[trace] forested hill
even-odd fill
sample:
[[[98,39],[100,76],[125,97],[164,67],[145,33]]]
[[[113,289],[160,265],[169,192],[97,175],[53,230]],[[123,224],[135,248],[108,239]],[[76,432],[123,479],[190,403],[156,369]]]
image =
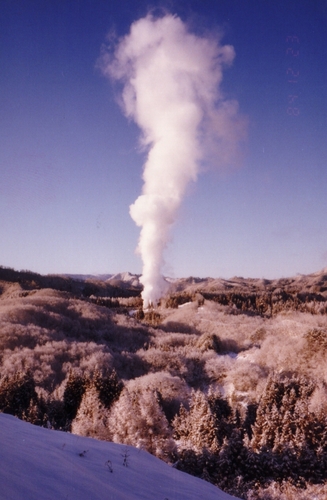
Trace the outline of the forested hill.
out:
[[[167,296],[163,298],[162,305],[173,308],[188,302],[203,300],[210,300],[238,311],[268,316],[272,316],[284,310],[291,310],[316,314],[327,314],[327,267],[319,272],[308,275],[298,275],[294,277],[271,280],[236,277],[230,279],[200,278],[193,277],[176,279],[166,279],[169,283],[169,290]],[[128,273],[121,273],[117,275],[100,276],[90,275],[74,277],[74,275],[42,275],[28,271],[18,271],[0,266],[0,294],[9,291],[27,291],[46,288],[69,292],[76,297],[88,298],[92,297],[99,304],[111,306],[113,302],[100,300],[104,298],[117,298],[140,297],[142,286],[139,281],[139,276]]]
[[[285,310],[290,310],[323,314],[327,313],[327,267],[319,272],[308,275],[298,275],[294,277],[271,280],[235,277],[228,280],[208,278],[204,279],[198,278],[191,278],[176,280],[171,286],[171,295],[170,306],[181,304],[190,300],[200,294],[207,300],[212,300],[222,305],[229,305],[240,311],[271,316]]]
[[[212,483],[226,492],[245,500],[305,500],[312,498],[327,499],[327,349],[326,272],[275,281],[236,278],[224,280],[190,278],[170,281],[172,289],[155,310],[143,311],[137,277],[124,273],[104,280],[80,279],[64,276],[41,276],[34,273],[1,269],[0,293],[0,410],[37,425],[141,448],[182,470]]]
[[[100,279],[96,276],[80,277],[79,279],[75,278],[70,275],[42,275],[27,270],[19,271],[9,268],[0,266],[0,294],[8,290],[11,291],[28,291],[48,288],[60,291],[65,291],[70,293],[77,297],[88,297],[92,295],[106,297],[127,297],[140,295],[140,287],[136,287],[128,283],[122,285],[109,279],[107,280]]]

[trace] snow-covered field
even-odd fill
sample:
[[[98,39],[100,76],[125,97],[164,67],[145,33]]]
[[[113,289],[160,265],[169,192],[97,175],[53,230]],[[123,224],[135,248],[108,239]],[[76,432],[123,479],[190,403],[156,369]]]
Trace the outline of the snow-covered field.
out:
[[[151,500],[226,500],[234,498],[208,483],[177,470],[145,452],[132,447],[82,437],[67,433],[37,427],[6,414],[0,414],[0,498],[4,500],[126,500],[134,499]]]

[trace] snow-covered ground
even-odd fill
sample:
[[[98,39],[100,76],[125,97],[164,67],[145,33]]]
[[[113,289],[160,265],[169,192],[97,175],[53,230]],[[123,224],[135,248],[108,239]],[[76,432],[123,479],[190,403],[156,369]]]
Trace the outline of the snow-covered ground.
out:
[[[128,500],[134,499],[151,500],[226,500],[234,498],[206,482],[179,471],[147,453],[132,447],[110,443],[62,432],[45,429],[21,421],[10,415],[0,414],[0,499],[7,500]]]

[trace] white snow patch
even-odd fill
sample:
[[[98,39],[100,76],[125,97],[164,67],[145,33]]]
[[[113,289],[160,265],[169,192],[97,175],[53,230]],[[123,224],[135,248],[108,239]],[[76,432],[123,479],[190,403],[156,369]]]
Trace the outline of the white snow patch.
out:
[[[11,415],[0,414],[0,498],[14,500],[52,500],[56,499],[79,500],[162,500],[197,500],[201,498],[208,500],[226,500],[235,498],[223,492],[209,483],[179,471],[166,464],[148,453],[129,446],[121,445],[78,436],[68,433],[41,428],[19,420]],[[127,468],[123,464],[125,451],[129,454]],[[106,464],[109,459],[114,472],[111,472]]]
[[[259,348],[257,347],[253,348],[243,351],[236,355],[237,359],[240,360],[245,360],[250,362],[251,363],[255,362],[254,361],[253,359],[255,352],[257,352]]]

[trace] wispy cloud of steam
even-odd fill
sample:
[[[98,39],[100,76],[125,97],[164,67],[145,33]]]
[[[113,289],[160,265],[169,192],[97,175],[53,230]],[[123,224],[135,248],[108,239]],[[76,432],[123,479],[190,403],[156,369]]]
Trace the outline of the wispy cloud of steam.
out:
[[[162,276],[164,250],[169,240],[171,228],[188,185],[192,181],[196,181],[200,166],[206,158],[209,150],[217,165],[225,165],[234,162],[238,143],[244,131],[244,124],[238,113],[237,102],[225,100],[220,89],[224,67],[231,64],[235,55],[233,47],[229,45],[221,45],[219,39],[199,37],[189,32],[186,25],[177,16],[168,15],[157,19],[149,15],[132,24],[129,34],[120,40],[112,54],[104,49],[98,64],[104,74],[111,79],[123,82],[122,103],[126,116],[134,120],[142,132],[141,142],[148,152],[143,174],[144,183],[142,193],[130,208],[131,217],[141,229],[138,249],[143,261],[143,272],[141,280],[144,286],[143,294],[144,308],[156,304],[165,291],[165,282]]]

